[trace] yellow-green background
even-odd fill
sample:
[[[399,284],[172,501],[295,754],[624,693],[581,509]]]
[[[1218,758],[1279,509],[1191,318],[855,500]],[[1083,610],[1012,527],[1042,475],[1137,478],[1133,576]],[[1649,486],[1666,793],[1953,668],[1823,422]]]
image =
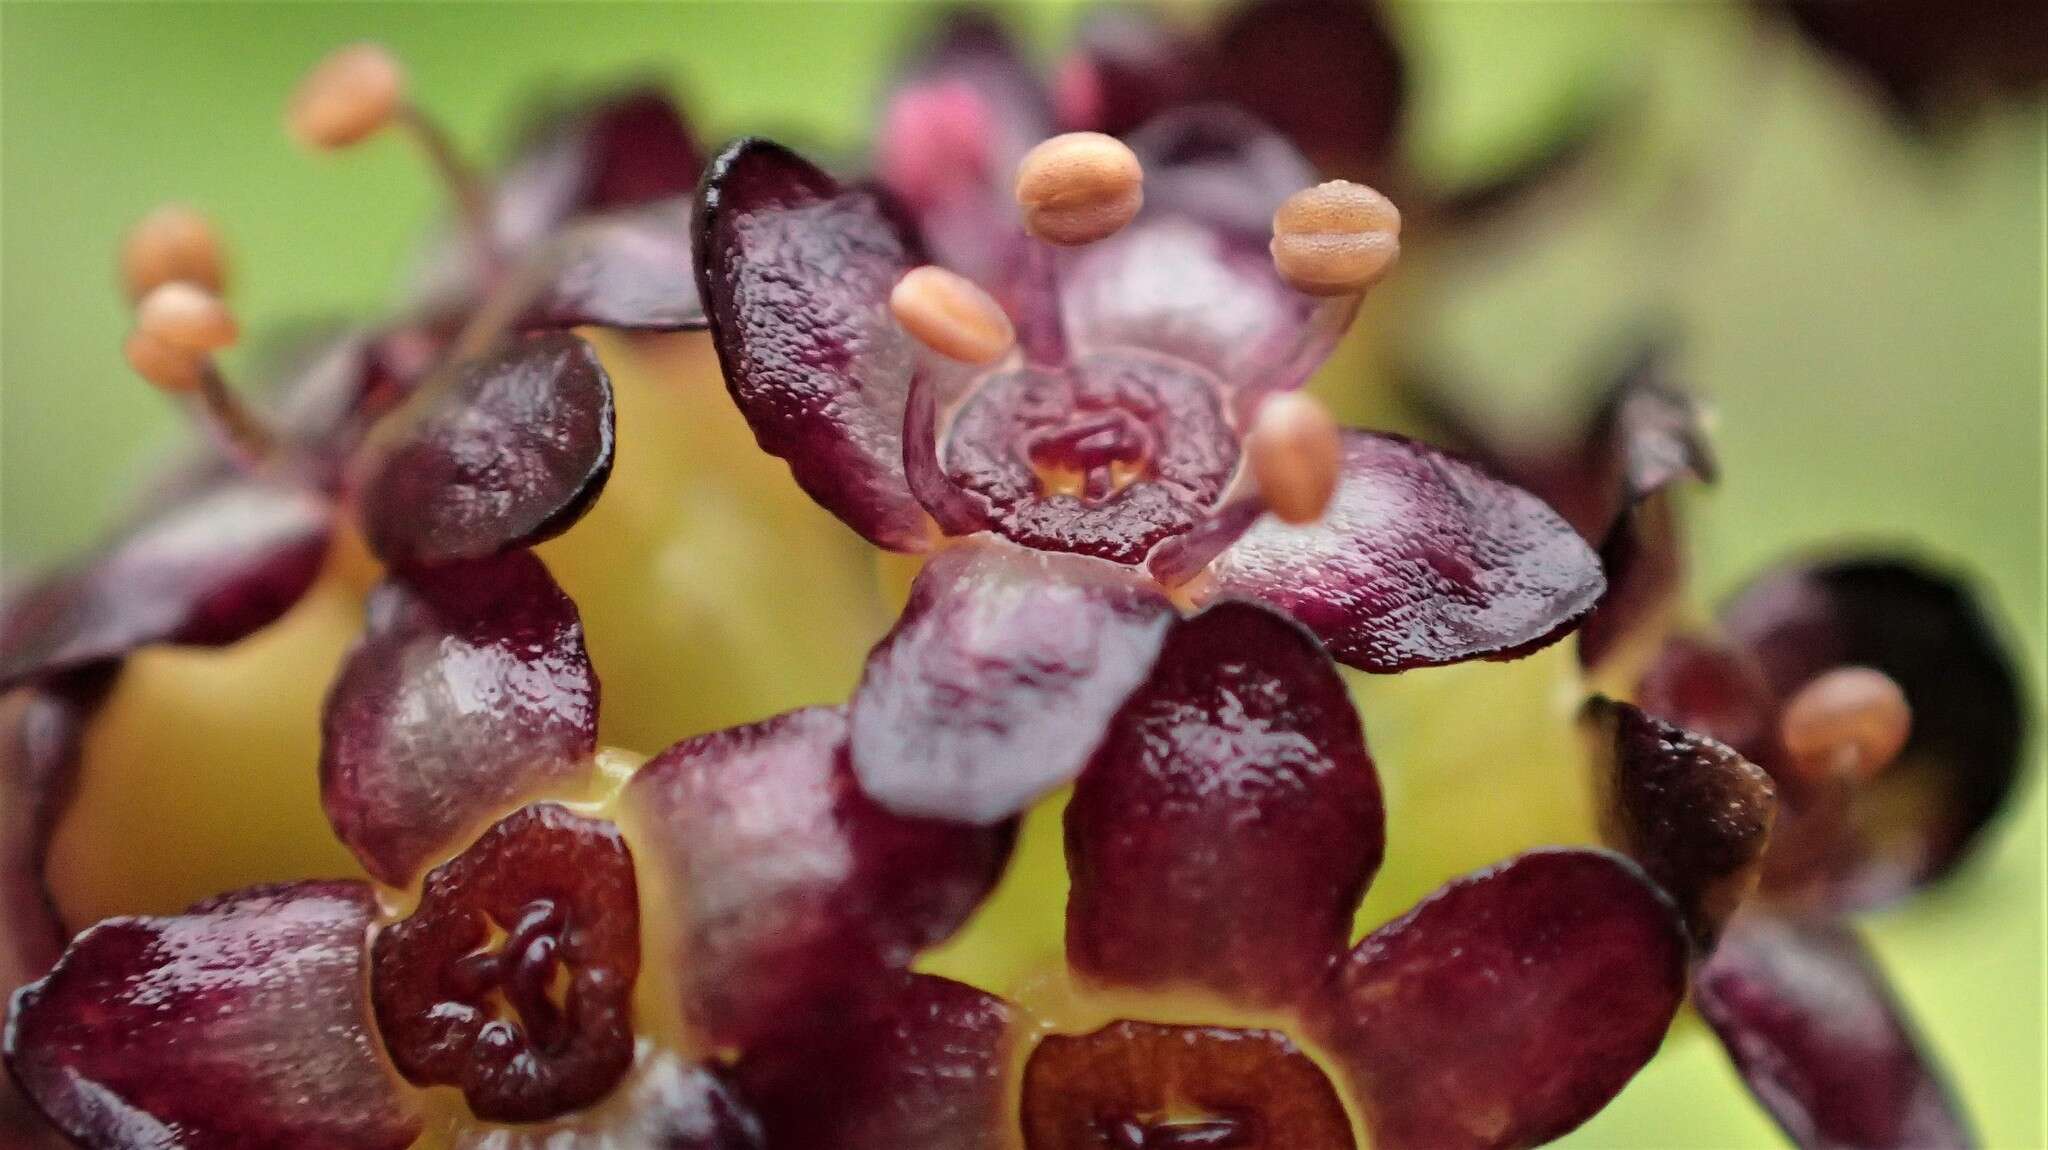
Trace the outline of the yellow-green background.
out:
[[[2039,108],[2001,110],[1935,146],[1903,143],[1853,90],[1780,39],[1755,36],[1742,5],[1703,3],[1437,2],[1400,7],[1421,87],[1415,118],[1419,156],[1439,175],[1478,173],[1511,157],[1575,102],[1607,96],[1628,110],[1629,142],[1600,161],[1598,198],[1563,206],[1541,234],[1476,242],[1414,337],[1506,420],[1541,420],[1591,383],[1583,367],[1641,320],[1680,319],[1686,368],[1719,407],[1726,483],[1698,508],[1697,566],[1709,594],[1790,548],[1841,537],[1906,543],[1968,566],[1997,597],[2024,659],[2037,720],[2043,644],[2044,240],[2048,126]],[[746,128],[850,147],[863,133],[884,67],[923,10],[895,5],[727,3],[680,5],[92,5],[0,5],[0,555],[10,573],[85,543],[178,432],[172,413],[123,370],[116,348],[125,324],[109,266],[120,227],[163,198],[185,199],[219,215],[235,247],[236,299],[249,326],[378,305],[438,201],[405,148],[386,142],[341,159],[307,159],[278,130],[278,100],[308,61],[343,39],[378,36],[409,60],[419,96],[469,142],[501,148],[508,115],[536,85],[647,69],[673,80],[709,137]],[[1939,895],[1871,923],[1875,943],[1994,1147],[2045,1146],[2043,800],[2038,762],[2014,809],[1968,876]],[[1681,1039],[1571,1145],[1618,1147],[1776,1145],[1709,1042]],[[1053,48],[1073,9],[1036,5],[1014,10],[1042,48]]]

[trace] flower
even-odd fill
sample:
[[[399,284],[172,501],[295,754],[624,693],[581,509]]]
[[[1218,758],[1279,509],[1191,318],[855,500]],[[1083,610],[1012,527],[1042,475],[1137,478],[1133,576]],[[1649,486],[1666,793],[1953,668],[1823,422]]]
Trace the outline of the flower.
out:
[[[1312,635],[1284,616],[1253,603],[1224,602],[1173,624],[1146,682],[1130,695],[1077,781],[1063,819],[1072,886],[1065,910],[1066,974],[1005,999],[933,974],[915,975],[877,1016],[849,1018],[811,1045],[744,1059],[737,1071],[774,1144],[829,1150],[900,1147],[1085,1147],[1233,1145],[1320,1150],[1372,1143],[1376,1147],[1531,1146],[1558,1137],[1597,1111],[1655,1051],[1683,996],[1685,939],[1675,909],[1631,863],[1598,849],[1541,850],[1451,882],[1404,916],[1350,945],[1353,914],[1381,861],[1385,824],[1377,775],[1342,680]]]
[[[1133,134],[1129,145],[1144,169],[1146,208],[1128,228],[1098,243],[1062,251],[1020,236],[1008,274],[995,291],[1016,331],[1017,350],[991,367],[921,353],[890,312],[891,294],[922,261],[920,239],[879,191],[839,183],[786,148],[754,138],[722,150],[699,192],[697,252],[700,289],[730,391],[766,451],[783,459],[804,491],[880,548],[937,553],[918,578],[903,617],[871,655],[851,708],[854,767],[873,796],[899,811],[988,822],[1007,818],[1077,773],[1121,699],[1141,681],[1179,607],[1239,596],[1279,605],[1312,628],[1341,662],[1382,673],[1476,658],[1512,658],[1556,640],[1593,606],[1604,588],[1592,553],[1566,523],[1531,495],[1405,437],[1345,431],[1322,520],[1297,527],[1264,517],[1268,502],[1240,465],[1244,435],[1269,397],[1297,389],[1352,317],[1356,294],[1317,302],[1286,287],[1263,250],[1283,173],[1290,192],[1312,181],[1305,164],[1272,134],[1239,117],[1182,115]],[[1208,210],[1227,203],[1239,221],[1264,204],[1256,235]]]
[[[978,904],[1006,862],[1013,830],[910,820],[878,808],[852,785],[842,710],[817,707],[687,739],[647,761],[597,745],[598,688],[575,607],[528,551],[398,570],[371,595],[369,625],[332,686],[323,723],[322,795],[337,834],[376,880],[301,881],[250,888],[201,903],[180,916],[113,918],[77,935],[49,973],[15,993],[4,1044],[10,1071],[48,1117],[83,1145],[118,1150],[175,1139],[186,1146],[406,1147],[430,1127],[456,1145],[677,1145],[737,1149],[754,1145],[752,1119],[712,1067],[712,1052],[764,1049],[798,1032],[813,1015],[856,1011]],[[462,1105],[418,1088],[456,1086]]]
[[[2030,5],[1992,1],[1942,6],[1921,2],[1879,3],[1863,0],[1842,3],[1790,0],[1786,3],[1757,6],[1764,16],[1786,22],[1810,49],[1852,76],[1884,105],[1899,127],[1923,133],[1938,126],[1943,116],[1998,97],[2038,97],[2048,80],[2048,19]]]
[[[1890,1147],[1970,1144],[1967,1121],[1847,916],[1906,896],[1955,873],[2018,781],[2026,714],[2010,658],[1965,584],[1919,563],[1885,555],[1848,555],[1786,565],[1760,577],[1722,609],[1719,637],[1681,634],[1668,639],[1639,687],[1640,708],[1596,699],[1589,709],[1607,780],[1609,825],[1649,871],[1695,910],[1694,1000],[1755,1093],[1797,1144]],[[1772,787],[1783,799],[1775,827],[1752,814]],[[1733,902],[1751,885],[1758,893],[1736,914]],[[1720,740],[1676,736],[1674,723]]]

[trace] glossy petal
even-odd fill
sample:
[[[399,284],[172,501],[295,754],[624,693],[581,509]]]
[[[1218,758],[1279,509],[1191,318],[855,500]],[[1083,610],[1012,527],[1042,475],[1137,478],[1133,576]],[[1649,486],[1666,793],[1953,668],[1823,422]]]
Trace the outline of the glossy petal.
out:
[[[662,753],[637,772],[626,793],[632,833],[650,886],[674,933],[663,956],[681,980],[684,1018],[719,1044],[745,1049],[778,1032],[800,1030],[861,1006],[888,989],[919,950],[952,934],[992,888],[1008,858],[1014,827],[980,828],[894,816],[860,793],[846,759],[847,721],[839,709],[813,708],[683,741]]]
[[[1369,0],[1250,0],[1237,6],[1218,29],[1210,89],[1222,100],[1243,107],[1290,138],[1324,170],[1340,175],[1375,177],[1389,165],[1403,121],[1405,65],[1380,4]]]
[[[957,546],[933,558],[919,576],[903,615],[872,653],[851,704],[852,762],[863,788],[884,806],[905,813],[988,824],[1004,820],[1080,773],[1124,698],[1145,679],[1175,614],[1171,603],[1143,581],[1097,561],[993,544]]]
[[[1147,215],[1118,234],[1074,253],[1061,280],[1061,307],[1068,338],[1077,351],[1127,347],[1173,357],[1209,375],[1224,389],[1272,390],[1265,376],[1289,365],[1316,308],[1316,301],[1285,286],[1274,272],[1264,237],[1250,240],[1189,216],[1161,213]],[[1283,387],[1299,386],[1306,372],[1287,372]]]
[[[1587,850],[1535,851],[1446,885],[1409,913],[1366,937],[1345,961],[1325,1014],[1324,1046],[1347,1074],[1377,1150],[1529,1147],[1551,1141],[1597,1113],[1655,1052],[1684,995],[1686,940],[1676,912],[1634,867],[1615,856]]]
[[[1068,965],[1091,980],[1118,986],[1161,987],[1194,983],[1240,1003],[1287,1004],[1318,985],[1349,940],[1352,918],[1384,851],[1384,817],[1377,777],[1354,709],[1336,667],[1313,637],[1289,620],[1256,605],[1225,602],[1173,628],[1148,681],[1129,698],[1078,782],[1064,814],[1071,886],[1067,915]]]
[[[1005,1001],[960,983],[929,975],[913,975],[874,1013],[848,1020],[826,1037],[778,1057],[762,1056],[741,1064],[742,1078],[763,1119],[770,1146],[829,1150],[1008,1150],[1015,1121],[1006,1082],[1016,1016]]]
[[[368,543],[388,564],[437,563],[485,557],[554,537],[574,525],[602,489],[613,465],[614,413],[610,381],[591,346],[573,334],[550,334],[516,342],[500,351],[452,368],[452,375],[427,382],[404,407],[379,423],[352,464],[357,509]]]
[[[343,882],[306,882],[246,890],[201,904],[180,917],[108,919],[78,936],[50,976],[16,993],[6,1038],[8,1067],[48,1115],[82,1144],[100,1150],[203,1150],[282,1146],[314,1150],[403,1150],[422,1129],[415,1103],[383,1061],[366,999],[365,948],[376,905],[367,884]]]
[[[1487,476],[1469,464],[1402,437],[1353,431],[1345,433],[1344,473],[1324,519],[1310,526],[1290,527],[1268,517],[1219,558],[1212,570],[1217,590],[1279,605],[1316,632],[1339,660],[1362,670],[1388,672],[1479,658],[1514,658],[1557,640],[1591,609],[1605,588],[1595,556],[1570,526],[1529,493]]]
[[[6,994],[46,972],[61,953],[68,935],[46,887],[46,846],[74,787],[85,726],[114,682],[116,666],[92,666],[0,697],[0,994]],[[0,1144],[27,1149],[56,1143],[56,1136],[9,1079],[0,1075]]]
[[[326,554],[332,523],[331,507],[318,495],[294,485],[248,479],[217,465],[200,469],[188,480],[179,482],[87,559],[25,588],[0,606],[0,691],[42,676],[121,656],[155,642],[224,647],[269,624],[294,605],[313,583]]]
[[[704,166],[704,157],[689,127],[672,101],[656,86],[630,88],[567,110],[545,115],[513,163],[497,182],[494,200],[494,230],[502,242],[516,248],[532,242],[570,218],[587,213],[639,206],[691,193]]]
[[[1775,753],[1778,704],[1759,664],[1747,651],[1719,642],[1681,635],[1664,643],[1636,691],[1640,708],[1660,719],[1728,745],[1752,763],[1767,764]]]
[[[377,877],[403,887],[429,862],[454,846],[486,819],[546,785],[587,771],[596,743],[598,688],[575,607],[531,553],[515,552],[495,559],[407,571],[382,584],[370,597],[366,633],[347,657],[325,704],[321,766],[322,801],[338,835]]]
[[[1294,144],[1262,121],[1228,104],[1206,104],[1166,111],[1131,133],[1127,142],[1144,166],[1146,211],[1149,215],[1190,217],[1221,228],[1265,250],[1275,212],[1289,196],[1320,181],[1316,169]]]
[[[556,803],[523,806],[492,826],[461,854],[427,874],[414,912],[379,932],[373,948],[371,982],[375,1015],[387,1049],[399,1070],[415,1083],[458,1087],[476,1117],[499,1122],[536,1122],[583,1110],[611,1092],[635,1059],[631,1000],[641,961],[639,903],[632,856],[614,824],[574,814]]]
[[[698,197],[695,270],[727,385],[764,450],[788,461],[798,483],[818,502],[879,546],[920,551],[926,544],[926,519],[904,479],[902,433],[914,348],[887,310],[887,296],[902,274],[923,261],[911,236],[877,192],[843,186],[789,150],[762,139],[743,139],[719,154]]]
[[[698,295],[692,251],[691,200],[678,197],[584,221],[566,236],[567,252],[533,305],[521,318],[522,327],[541,328],[593,325],[629,330],[666,331],[702,329],[707,323]]]
[[[1026,1150],[1105,1150],[1221,1147],[1233,1150],[1354,1150],[1351,1122],[1343,1103],[1324,1072],[1285,1035],[1276,1031],[1164,1025],[1120,1020],[1087,1035],[1047,1034],[1033,1051],[1024,1071],[1020,1108]]]
[[[716,1073],[641,1042],[634,1069],[609,1098],[594,1107],[550,1121],[512,1125],[459,1123],[449,1138],[450,1150],[764,1150],[759,1122],[727,1082]]]
[[[1976,1145],[1965,1121],[1868,952],[1853,932],[1844,926],[1800,923],[1752,912],[1737,918],[1714,955],[1694,976],[1694,1001],[1701,1015],[1719,1035],[1751,1089],[1798,1146],[1810,1150],[1932,1150]]]
[[[1634,706],[1595,696],[1584,713],[1599,799],[1603,835],[1611,845],[1629,855],[1679,905],[1694,943],[1702,953],[1711,950],[1723,926],[1756,885],[1777,806],[1775,789],[1766,773],[1724,745],[1648,715]]]
[[[1914,713],[1910,741],[1891,767],[1857,793],[1833,841],[1785,872],[1773,865],[1763,884],[1775,894],[1837,906],[1862,907],[1885,902],[1944,875],[1968,855],[1985,826],[2005,806],[2020,772],[2027,714],[2010,654],[1971,586],[1946,573],[1903,559],[1863,556],[1788,567],[1762,578],[1741,593],[1721,614],[1729,635],[1752,649],[1780,700],[1814,676],[1841,663],[1876,667],[1900,684]],[[1784,827],[1779,838],[1789,844],[1792,828]]]

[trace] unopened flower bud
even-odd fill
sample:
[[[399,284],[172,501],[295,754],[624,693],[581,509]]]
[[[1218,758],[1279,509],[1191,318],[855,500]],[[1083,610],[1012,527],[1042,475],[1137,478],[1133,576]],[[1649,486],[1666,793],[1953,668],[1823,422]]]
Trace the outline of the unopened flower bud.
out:
[[[1900,686],[1886,674],[1868,667],[1844,666],[1822,673],[1804,686],[1787,702],[1781,717],[1780,738],[1798,772],[1816,781],[1830,778],[1863,779],[1876,774],[1893,761],[1910,738],[1911,708]]]
[[[1268,509],[1281,520],[1293,524],[1312,523],[1322,516],[1335,491],[1342,467],[1342,445],[1338,426],[1323,404],[1304,393],[1292,392],[1271,397],[1263,404],[1245,444],[1252,475]]]
[[[172,282],[157,287],[142,299],[136,310],[136,331],[175,347],[198,353],[209,352],[232,346],[238,338],[239,328],[234,316],[218,296],[200,286],[184,282]]]
[[[1101,133],[1077,132],[1051,137],[1029,150],[1019,166],[1014,192],[1029,233],[1046,242],[1063,246],[1083,245],[1113,235],[1131,221],[1143,205],[1143,170],[1135,154],[1120,141]]]
[[[898,323],[914,338],[938,354],[971,364],[986,365],[1001,359],[1015,343],[1015,332],[1010,320],[998,303],[971,280],[941,268],[928,265],[912,269],[896,285],[890,294],[890,308]]]
[[[128,336],[123,345],[123,353],[131,367],[148,382],[166,393],[181,394],[196,390],[201,386],[204,368],[201,353],[173,345],[142,331],[135,331]]]
[[[303,78],[287,105],[286,126],[291,135],[307,148],[324,150],[350,146],[378,132],[392,120],[403,98],[404,74],[396,59],[381,44],[363,43],[340,48],[326,57]]]
[[[222,244],[210,220],[200,212],[182,205],[168,204],[156,208],[136,223],[125,236],[120,251],[120,272],[129,300],[137,301],[159,285],[176,281],[192,282],[218,294],[225,289],[226,273]]]
[[[1290,286],[1306,294],[1327,296],[1361,293],[1384,276],[1399,255],[1400,213],[1390,200],[1371,188],[1346,181],[1333,180],[1291,195],[1275,213],[1270,251],[1276,270]]]

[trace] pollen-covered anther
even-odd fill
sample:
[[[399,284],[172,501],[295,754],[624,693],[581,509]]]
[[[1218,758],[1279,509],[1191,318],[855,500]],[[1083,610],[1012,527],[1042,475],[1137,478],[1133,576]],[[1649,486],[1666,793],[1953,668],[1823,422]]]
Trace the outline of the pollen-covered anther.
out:
[[[120,251],[120,274],[129,300],[138,301],[158,286],[177,281],[192,283],[218,294],[225,290],[227,276],[223,245],[213,224],[205,215],[185,205],[167,204],[154,209],[135,224],[124,237]]]
[[[1114,235],[1133,219],[1143,205],[1143,169],[1136,155],[1120,141],[1101,133],[1075,132],[1048,138],[1031,149],[1019,164],[1015,192],[1027,231],[1043,241],[1060,246],[1081,246]]]
[[[320,151],[347,147],[370,137],[392,122],[402,105],[405,83],[404,72],[395,57],[379,43],[358,43],[338,49],[319,62],[301,81],[288,103],[285,120],[289,133],[304,146]]]
[[[1267,400],[1260,410],[1246,444],[1248,464],[1268,509],[1278,518],[1293,525],[1313,522],[1321,517],[1336,489],[1342,462],[1342,445],[1338,425],[1322,402],[1302,393],[1286,393]]]
[[[1335,179],[1291,195],[1275,213],[1270,250],[1276,271],[1289,285],[1306,294],[1322,296],[1350,295],[1363,292],[1386,275],[1399,255],[1400,212],[1390,200],[1368,186]]]
[[[129,333],[123,345],[123,354],[132,369],[158,389],[170,394],[186,394],[197,390],[202,386],[205,370],[204,358],[200,353],[168,343],[142,330]]]
[[[180,281],[160,285],[143,297],[136,310],[136,331],[176,348],[202,354],[232,346],[239,338],[239,326],[233,314],[220,297],[210,290],[197,284]]]
[[[1899,684],[1879,670],[1860,666],[1842,666],[1821,674],[1800,689],[1785,706],[1780,723],[1780,737],[1787,754],[1800,773],[1815,780],[1868,778],[1888,766],[1904,747],[1911,733],[1911,708]]]
[[[965,277],[935,266],[926,265],[912,269],[895,285],[890,296],[890,310],[899,324],[917,341],[944,357],[976,365],[988,365],[1004,357],[1015,343],[1015,332],[1009,317],[989,294]]]

